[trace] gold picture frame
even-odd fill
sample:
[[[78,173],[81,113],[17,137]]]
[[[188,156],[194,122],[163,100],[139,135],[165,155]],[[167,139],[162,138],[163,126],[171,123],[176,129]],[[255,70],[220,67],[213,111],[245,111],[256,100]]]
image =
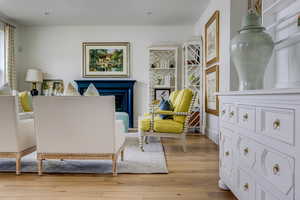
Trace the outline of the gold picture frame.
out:
[[[219,35],[220,31],[220,13],[219,11],[215,11],[215,12],[206,24],[205,27],[205,56],[206,66],[208,66],[217,62],[219,62],[219,56],[220,39]]]
[[[82,42],[83,54],[83,78],[97,78],[106,77],[125,78],[129,78],[130,74],[130,42]]]
[[[209,68],[205,70],[205,109],[206,113],[212,114],[218,116],[219,114],[219,102],[218,97],[214,94],[217,92],[219,92],[219,65],[215,65],[215,66]]]

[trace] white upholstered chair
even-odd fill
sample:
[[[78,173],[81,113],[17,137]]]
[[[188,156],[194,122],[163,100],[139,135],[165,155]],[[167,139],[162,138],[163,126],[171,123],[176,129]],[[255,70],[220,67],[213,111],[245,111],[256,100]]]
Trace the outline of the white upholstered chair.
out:
[[[37,143],[37,149],[38,169],[39,175],[42,175],[42,162],[46,159],[78,159],[93,160],[112,159],[112,173],[117,176],[117,159],[120,153],[123,158],[124,143],[125,141],[124,126],[122,121],[115,121],[115,98],[111,96],[91,97],[79,97],[75,96],[71,97],[47,97],[39,96],[34,98],[33,104],[35,113],[35,127]]]
[[[21,172],[21,159],[22,157],[35,151],[35,146],[34,123],[33,119],[29,119],[19,120],[18,113],[18,97],[14,96],[0,96],[0,138],[1,136],[0,143],[0,158],[16,158],[16,173],[18,176]]]

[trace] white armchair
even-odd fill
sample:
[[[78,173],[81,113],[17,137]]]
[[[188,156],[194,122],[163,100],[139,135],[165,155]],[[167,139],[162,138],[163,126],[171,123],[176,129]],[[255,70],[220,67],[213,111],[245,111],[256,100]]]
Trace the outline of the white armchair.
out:
[[[117,159],[119,154],[123,155],[125,138],[123,122],[115,120],[115,98],[111,96],[91,97],[45,97],[39,96],[34,98],[33,104],[35,113],[35,128],[37,143],[37,149],[38,169],[39,175],[42,175],[42,161],[46,159],[83,159],[87,160],[106,159],[111,159],[113,163],[112,166],[112,173],[117,176]]]
[[[34,123],[33,119],[29,119],[19,120],[18,113],[18,97],[14,96],[0,96],[0,109],[1,113],[0,118],[0,138],[1,136],[0,145],[0,158],[16,158],[16,173],[18,176],[21,172],[21,159],[22,157],[35,151],[35,146]]]

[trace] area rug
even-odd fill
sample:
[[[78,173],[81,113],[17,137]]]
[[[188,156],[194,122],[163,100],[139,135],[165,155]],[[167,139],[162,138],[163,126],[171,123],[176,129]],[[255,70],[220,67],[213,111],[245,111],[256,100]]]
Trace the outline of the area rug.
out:
[[[125,152],[124,161],[118,161],[118,173],[140,174],[161,173],[168,173],[168,171],[164,151],[163,146],[158,138],[153,137],[149,138],[149,144],[144,145],[145,152],[141,152],[138,145],[138,138],[134,135],[129,135],[126,140],[126,147]],[[66,160],[62,161],[58,160],[47,160],[43,162],[43,169],[44,173],[95,173],[104,174],[112,172],[112,162],[107,160],[99,161],[87,160]],[[33,153],[22,158],[22,173],[27,172],[37,172],[36,153]],[[15,172],[15,159],[0,159],[0,172]]]

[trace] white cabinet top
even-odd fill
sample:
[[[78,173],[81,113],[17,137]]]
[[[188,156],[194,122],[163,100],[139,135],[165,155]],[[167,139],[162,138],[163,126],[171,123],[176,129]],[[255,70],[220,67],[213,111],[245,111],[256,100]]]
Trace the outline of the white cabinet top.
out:
[[[261,90],[253,90],[241,91],[237,91],[221,92],[215,94],[218,96],[235,96],[252,95],[279,95],[296,94],[300,94],[300,88],[294,89],[287,89],[283,88],[285,89],[279,89]]]

